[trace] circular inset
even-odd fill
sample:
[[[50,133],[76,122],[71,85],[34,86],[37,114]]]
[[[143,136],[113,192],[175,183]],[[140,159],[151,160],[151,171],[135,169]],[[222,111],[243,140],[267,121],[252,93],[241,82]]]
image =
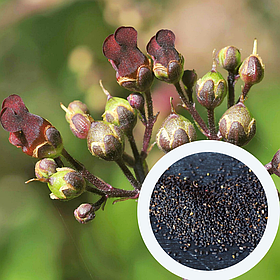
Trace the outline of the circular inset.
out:
[[[167,269],[178,276],[189,279],[230,279],[238,276],[249,270],[261,260],[271,246],[277,232],[279,220],[279,207],[278,194],[270,175],[259,161],[249,153],[241,148],[225,142],[206,140],[186,144],[170,152],[158,161],[149,173],[144,182],[139,199],[138,208],[138,221],[141,234],[146,246],[157,261]]]

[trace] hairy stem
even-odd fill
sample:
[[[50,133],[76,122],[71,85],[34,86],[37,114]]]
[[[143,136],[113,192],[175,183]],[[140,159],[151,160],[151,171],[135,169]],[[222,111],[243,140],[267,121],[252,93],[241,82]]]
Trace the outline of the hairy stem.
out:
[[[156,121],[158,113],[155,117],[153,114],[153,104],[150,89],[145,92],[145,98],[147,106],[147,120],[145,124],[145,130],[143,140],[143,144],[141,154],[142,161],[143,160],[147,157],[147,152],[152,134],[154,124]]]
[[[214,140],[218,139],[217,138],[217,134],[215,124],[215,120],[214,109],[207,109],[208,125],[209,125],[210,135],[209,139]]]
[[[188,110],[194,120],[200,128],[202,132],[205,136],[209,138],[210,136],[210,132],[207,126],[195,108],[195,103],[193,103],[189,101],[188,100],[184,94],[180,85],[179,82],[175,84],[174,84],[182,102],[183,102],[184,108]]]
[[[122,158],[121,158],[117,160],[116,161],[116,162],[119,166],[130,183],[134,188],[135,190],[139,190],[141,189],[141,185],[135,178],[128,168],[125,164]]]
[[[128,134],[127,135],[135,161],[134,167],[134,171],[137,179],[140,183],[144,183],[143,182],[145,178],[145,173],[143,167],[143,163],[142,158],[141,158],[137,148],[135,140],[133,135],[132,132]]]
[[[237,103],[240,101],[240,102],[244,103],[244,101],[245,101],[250,90],[252,86],[253,85],[247,84],[245,82],[244,88],[243,86],[242,92]]]
[[[228,86],[228,108],[229,108],[234,105],[235,101],[235,91],[234,87],[235,83],[235,74],[232,72],[228,72],[228,78],[227,76]]]
[[[139,197],[139,190],[125,190],[112,187],[112,186],[105,182],[103,180],[92,174],[79,162],[72,157],[65,149],[63,149],[62,154],[69,163],[78,171],[79,171],[82,176],[99,190],[101,191],[109,197],[125,197],[134,199]]]

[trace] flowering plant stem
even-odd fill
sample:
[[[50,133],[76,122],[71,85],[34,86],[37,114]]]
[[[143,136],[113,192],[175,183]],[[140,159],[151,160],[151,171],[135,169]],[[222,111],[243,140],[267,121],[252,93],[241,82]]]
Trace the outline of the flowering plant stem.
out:
[[[209,139],[216,140],[218,140],[215,124],[215,120],[214,109],[207,109],[208,125],[209,125],[210,135]]]
[[[126,165],[123,159],[121,158],[117,160],[116,161],[116,162],[123,172],[124,174],[127,178],[130,183],[134,188],[135,190],[139,190],[141,189],[141,185],[135,178]]]
[[[134,170],[137,180],[142,184],[145,178],[145,174],[143,166],[142,158],[140,156],[138,149],[136,145],[135,139],[132,132],[127,134],[128,139],[130,144],[131,149],[135,160],[134,159],[134,164],[133,166]]]
[[[194,120],[200,128],[202,133],[207,137],[211,137],[210,132],[207,126],[195,108],[195,103],[193,103],[187,99],[179,83],[180,82],[178,82],[174,84],[174,85],[178,93],[180,98],[183,103],[183,107],[189,112]]]
[[[147,121],[143,124],[145,125],[145,129],[141,154],[142,161],[143,160],[147,157],[147,153],[150,141],[152,134],[154,124],[156,121],[158,115],[157,113],[154,117],[153,110],[153,103],[151,95],[150,89],[149,89],[144,92],[146,99],[145,97],[147,108]]]
[[[235,91],[234,86],[236,81],[235,76],[236,76],[232,71],[231,73],[229,70],[227,79],[228,83],[228,108],[229,108],[234,105],[235,97]]]
[[[80,172],[82,176],[92,184],[99,190],[109,197],[122,197],[136,199],[139,195],[139,190],[135,189],[136,190],[126,190],[115,188],[89,172],[83,165],[76,160],[64,149],[63,148],[62,154],[67,161],[79,172]]]

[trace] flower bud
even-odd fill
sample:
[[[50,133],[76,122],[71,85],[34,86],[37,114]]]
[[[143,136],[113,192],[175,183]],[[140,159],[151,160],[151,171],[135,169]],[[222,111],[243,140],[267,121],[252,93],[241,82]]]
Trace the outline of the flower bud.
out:
[[[182,77],[182,81],[185,87],[190,90],[193,88],[197,80],[197,75],[195,71],[196,70],[185,70]]]
[[[124,148],[124,142],[123,135],[121,131],[118,127],[113,124],[103,121],[94,121],[91,125],[88,135],[87,139],[88,149],[93,155],[108,161],[112,161],[116,160],[122,156]]]
[[[171,114],[165,119],[160,128],[156,136],[156,141],[158,146],[162,151],[166,153],[179,146],[192,141],[196,140],[196,131],[192,123],[187,119],[181,115],[177,114],[174,110],[171,102]]]
[[[52,193],[50,194],[50,198],[52,199],[69,200],[79,196],[80,195],[85,191],[86,183],[86,182],[82,175],[78,172],[70,168],[64,167],[62,168],[57,168],[57,172],[51,175],[48,180],[48,186]]]
[[[273,170],[273,173],[277,175],[278,176],[280,176],[280,150],[278,150],[273,157],[272,161],[271,162]]]
[[[142,94],[135,92],[137,93],[131,93],[127,98],[128,101],[131,107],[137,110],[142,111],[144,108],[144,102],[145,104],[144,98]]]
[[[80,101],[77,100],[70,103],[67,108],[62,104],[61,105],[62,109],[66,112],[66,119],[70,124],[70,128],[74,135],[79,138],[83,139],[87,138],[87,134],[89,130],[91,123],[93,120],[89,113],[88,109],[86,105]]]
[[[38,179],[47,179],[56,172],[56,170],[58,167],[54,159],[50,158],[45,158],[43,159],[38,161],[35,166],[35,174]]]
[[[151,56],[154,63],[153,66],[153,70],[154,74],[158,79],[166,82],[175,84],[181,79],[183,72],[184,59],[182,55],[175,49],[175,34],[171,30],[167,30],[161,29],[156,34],[156,35],[151,38],[146,48],[149,55]]]
[[[213,67],[212,71],[209,72],[200,79],[197,81],[196,90],[196,94],[198,102],[203,106],[208,109],[213,109],[221,104],[223,100],[227,93],[227,84],[223,77],[220,73],[216,71],[214,67]]]
[[[53,158],[58,157],[61,153],[63,149],[63,145],[62,140],[60,133],[55,127],[51,126],[47,127],[46,127],[44,134],[45,140],[45,142],[40,143],[34,148],[32,156],[36,158]]]
[[[92,204],[88,203],[83,203],[85,204],[81,204],[74,212],[74,216],[79,223],[84,224],[88,223],[89,222],[95,218],[95,208]]]
[[[131,133],[133,129],[135,126],[137,119],[137,115],[136,110],[131,107],[128,101],[122,98],[114,97],[110,97],[107,102],[105,107],[105,111],[103,115],[103,120],[116,125],[117,126],[126,134]]]
[[[237,70],[241,63],[241,55],[239,49],[233,46],[227,46],[219,51],[216,59],[217,63],[221,65],[224,69],[230,72],[235,73],[237,72]]]
[[[258,56],[257,51],[257,41],[256,38],[254,41],[254,45],[252,54],[247,58],[244,60],[239,69],[239,74],[242,81],[246,84],[251,86],[258,83],[263,79],[264,75],[264,66],[261,58]]]
[[[256,132],[256,123],[255,119],[251,118],[249,111],[243,103],[240,102],[235,105],[229,108],[223,115],[219,122],[219,129],[222,136],[224,140],[231,143],[236,145],[241,146],[245,145],[252,139]]]

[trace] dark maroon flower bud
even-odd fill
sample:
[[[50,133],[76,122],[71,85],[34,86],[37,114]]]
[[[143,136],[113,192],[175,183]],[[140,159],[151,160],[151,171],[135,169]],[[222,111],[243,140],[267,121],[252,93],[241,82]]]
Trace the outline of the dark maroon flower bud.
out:
[[[151,38],[146,48],[148,53],[152,58],[154,62],[153,69],[155,76],[159,79],[169,83],[177,83],[181,79],[183,72],[184,57],[176,51],[174,43],[175,43],[175,37],[174,33],[170,30],[166,30],[162,29],[157,32],[156,35]]]
[[[71,131],[72,131],[75,136],[81,139],[86,139],[91,123],[93,119],[90,115],[88,109],[86,105],[80,101],[77,100],[70,103],[67,108],[62,104],[61,105],[62,109],[66,112],[66,120],[69,122]]]
[[[117,29],[114,34],[109,35],[105,40],[103,44],[103,52],[116,71],[116,77],[119,84],[127,89],[132,91],[143,92],[150,88],[153,80],[153,76],[150,63],[147,57],[138,49],[137,44],[137,31],[132,27],[126,27],[122,26]]]
[[[143,95],[139,93],[131,93],[127,98],[128,101],[131,107],[140,111],[142,111],[144,107],[144,103],[145,103]]]
[[[196,70],[185,70],[182,77],[182,81],[185,87],[190,90],[193,88],[197,80],[197,75],[195,71]]]
[[[271,162],[273,170],[273,173],[280,177],[280,150],[278,150],[275,154]]]
[[[254,45],[252,54],[247,58],[243,61],[239,69],[239,73],[241,80],[243,80],[247,85],[251,86],[258,83],[263,79],[264,75],[264,66],[261,58],[258,56],[257,51],[257,41],[255,38],[254,43]]]
[[[79,223],[84,224],[85,224],[91,221],[95,218],[95,208],[92,204],[88,203],[83,203],[85,204],[81,204],[74,212],[74,216]]]
[[[224,140],[233,144],[240,146],[246,145],[254,136],[256,132],[256,120],[251,117],[250,113],[246,107],[241,101],[230,108],[224,113],[219,122],[219,129],[222,136]]]
[[[41,117],[30,113],[23,102],[20,96],[14,94],[9,96],[3,101],[0,116],[0,121],[4,129],[10,132],[9,140],[11,144],[15,145],[17,147],[21,147],[23,152],[30,156],[37,158],[52,157],[57,157],[61,152],[63,148],[62,140],[59,131],[54,127],[48,121]]]
[[[108,161],[113,161],[118,159],[122,156],[124,148],[124,143],[123,134],[121,130],[116,125],[103,121],[94,121],[91,125],[88,135],[87,139],[88,149],[93,155]]]

